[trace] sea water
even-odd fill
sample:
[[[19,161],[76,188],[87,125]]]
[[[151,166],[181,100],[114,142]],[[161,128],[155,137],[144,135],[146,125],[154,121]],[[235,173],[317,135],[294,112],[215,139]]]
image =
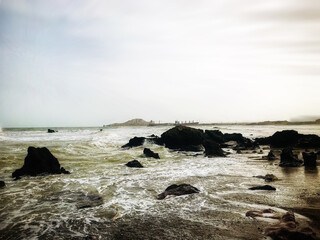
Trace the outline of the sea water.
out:
[[[269,148],[262,149],[262,154],[253,153],[239,154],[230,149],[225,149],[231,153],[226,157],[208,158],[200,154],[173,151],[163,147],[146,142],[144,146],[126,149],[120,148],[135,136],[147,137],[152,134],[159,136],[171,127],[167,126],[155,127],[125,127],[95,128],[57,128],[58,132],[48,134],[45,128],[19,129],[3,129],[0,133],[0,180],[5,181],[6,187],[0,190],[0,239],[129,239],[133,237],[149,239],[177,238],[179,236],[192,239],[257,239],[261,234],[252,220],[245,217],[246,211],[272,208],[279,211],[309,209],[320,210],[320,178],[317,169],[307,170],[303,167],[287,169],[280,168],[277,161],[271,162],[262,159],[268,154]],[[30,177],[25,177],[15,182],[11,177],[12,172],[22,166],[29,146],[40,147],[47,147],[59,161],[62,167],[70,171],[71,175],[57,175]],[[315,125],[285,126],[250,126],[246,125],[200,126],[196,128],[220,130],[224,133],[242,133],[245,137],[252,138],[270,136],[275,132],[286,129],[296,129],[299,133],[320,135],[320,127]],[[201,193],[177,197],[170,196],[163,200],[157,200],[156,196],[170,184],[188,183],[198,188]],[[84,209],[78,209],[75,195],[79,193],[100,195],[103,199],[103,205]],[[264,191],[252,192],[247,189],[252,186],[266,184],[261,180],[252,176],[274,174],[281,180],[271,184],[278,189],[274,192]],[[145,158],[142,153],[145,146],[160,154],[160,159]],[[128,168],[124,164],[134,159],[140,161],[145,168],[140,169]],[[140,224],[150,226],[149,233],[139,229]],[[181,227],[184,231],[178,232]]]

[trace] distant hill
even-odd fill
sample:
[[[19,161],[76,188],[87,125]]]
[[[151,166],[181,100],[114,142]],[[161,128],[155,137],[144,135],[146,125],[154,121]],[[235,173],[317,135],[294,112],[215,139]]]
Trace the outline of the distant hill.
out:
[[[123,123],[116,123],[108,125],[109,126],[147,126],[152,122],[148,122],[142,119],[138,119],[138,118],[136,119],[132,119]]]

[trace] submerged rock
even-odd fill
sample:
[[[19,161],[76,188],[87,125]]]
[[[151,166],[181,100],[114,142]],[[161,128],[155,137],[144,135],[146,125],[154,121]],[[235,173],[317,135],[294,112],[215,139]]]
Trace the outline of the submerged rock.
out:
[[[4,181],[0,181],[0,188],[4,188],[6,185]]]
[[[169,195],[173,195],[177,196],[189,194],[198,193],[201,191],[194,187],[189,184],[182,184],[178,185],[174,184],[166,188],[164,192],[158,195],[157,199],[161,200],[165,198],[165,197]]]
[[[143,165],[137,160],[133,160],[125,164],[127,166],[133,168],[143,168]]]
[[[78,197],[76,206],[77,206],[78,209],[88,208],[98,206],[103,204],[103,198],[97,194],[89,193],[90,194],[83,195]]]
[[[275,191],[277,189],[275,187],[268,185],[263,185],[261,186],[257,186],[249,188],[249,190],[271,190]]]
[[[122,146],[122,148],[130,148],[139,146],[143,145],[146,138],[144,137],[135,137],[131,139],[130,139],[128,143]]]
[[[283,149],[280,158],[281,156],[281,160],[279,166],[284,167],[298,167],[302,165],[304,163],[300,160],[299,160],[297,156],[293,154],[292,150],[293,149],[289,147],[284,149]]]
[[[304,165],[308,167],[315,167],[317,163],[316,161],[317,159],[317,154],[313,152],[307,153],[308,152],[303,152]]]
[[[161,135],[161,138],[166,147],[172,149],[186,151],[202,151],[203,148],[201,148],[203,140],[204,140],[204,134],[203,130],[199,129],[196,129],[180,125],[182,126],[177,126],[165,132]]]
[[[160,159],[159,154],[154,152],[148,148],[144,148],[144,151],[143,152],[146,157],[151,157],[156,159]]]
[[[60,168],[60,165],[58,159],[54,157],[50,151],[45,147],[41,148],[29,147],[28,149],[28,153],[24,161],[24,164],[22,168],[16,170],[12,173],[12,177],[14,178],[18,178],[21,176],[26,175],[35,176],[41,174],[52,174],[71,173],[62,168]]]
[[[203,145],[205,149],[205,155],[209,157],[225,157],[225,153],[224,152],[221,148],[219,144],[213,141],[209,140],[205,140],[203,143]]]

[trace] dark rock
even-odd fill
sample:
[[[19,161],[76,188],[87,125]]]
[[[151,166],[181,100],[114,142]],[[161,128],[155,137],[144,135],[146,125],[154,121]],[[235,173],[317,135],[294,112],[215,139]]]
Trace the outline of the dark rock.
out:
[[[270,143],[271,147],[283,147],[294,146],[297,142],[299,138],[299,135],[297,131],[291,130],[283,130],[285,131],[277,132],[271,136]]]
[[[249,188],[249,190],[271,190],[275,191],[276,189],[276,188],[269,185],[263,185],[261,186],[257,186]]]
[[[144,148],[144,151],[143,152],[146,157],[151,157],[156,159],[160,159],[159,154],[158,153],[154,153],[153,151],[148,148]]]
[[[219,144],[211,140],[205,140],[203,143],[203,145],[205,149],[205,155],[209,157],[225,157],[225,154],[223,150],[221,149]]]
[[[164,145],[163,140],[159,137],[153,134],[147,138],[146,139],[148,142],[153,143],[159,145]]]
[[[236,151],[237,154],[241,154],[242,153],[240,149],[238,148]]]
[[[143,168],[143,165],[137,160],[133,160],[125,164],[127,166],[133,168]]]
[[[301,166],[303,162],[300,160],[299,160],[297,156],[293,154],[292,150],[293,149],[289,147],[284,149],[283,149],[280,158],[281,156],[281,160],[279,166],[284,167],[297,167]]]
[[[174,184],[166,188],[164,192],[158,195],[157,199],[161,200],[165,198],[165,197],[169,195],[173,195],[177,196],[189,194],[197,193],[201,192],[196,188],[194,187],[189,184],[184,184],[178,185]]]
[[[24,175],[28,175],[35,176],[41,174],[59,174],[68,172],[63,167],[63,172],[61,171],[60,166],[58,159],[54,157],[48,149],[44,147],[42,148],[29,147],[28,149],[28,153],[24,161],[24,164],[22,168],[18,169],[12,173],[12,178],[17,178]]]
[[[274,154],[272,150],[270,150],[270,152],[268,154],[267,158],[269,161],[276,160],[276,156]]]
[[[128,143],[122,146],[122,148],[130,148],[139,146],[143,145],[146,138],[144,137],[135,137],[131,139],[130,139]]]
[[[166,147],[172,149],[186,151],[192,151],[200,149],[200,148],[194,146],[201,146],[204,139],[204,134],[203,130],[199,129],[196,129],[180,125],[182,126],[177,126],[165,132],[161,135],[161,138]]]
[[[48,129],[47,132],[50,133],[55,133],[57,131],[50,129]]]
[[[263,179],[267,182],[272,182],[278,180],[278,179],[275,175],[271,174],[267,174],[264,176],[255,176],[255,177]]]
[[[0,188],[4,188],[6,185],[4,181],[0,181]]]
[[[316,161],[317,159],[317,154],[313,152],[308,152],[310,153],[304,152],[303,153],[304,165],[308,167],[315,167],[317,163]]]

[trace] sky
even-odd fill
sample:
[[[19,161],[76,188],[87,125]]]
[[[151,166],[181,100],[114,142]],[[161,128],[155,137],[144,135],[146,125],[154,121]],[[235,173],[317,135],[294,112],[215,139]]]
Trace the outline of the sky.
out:
[[[273,120],[287,120],[320,115],[320,0],[302,0],[192,0],[68,0],[0,0],[0,127],[97,126],[137,118],[165,122],[183,121],[218,122],[243,122]]]

